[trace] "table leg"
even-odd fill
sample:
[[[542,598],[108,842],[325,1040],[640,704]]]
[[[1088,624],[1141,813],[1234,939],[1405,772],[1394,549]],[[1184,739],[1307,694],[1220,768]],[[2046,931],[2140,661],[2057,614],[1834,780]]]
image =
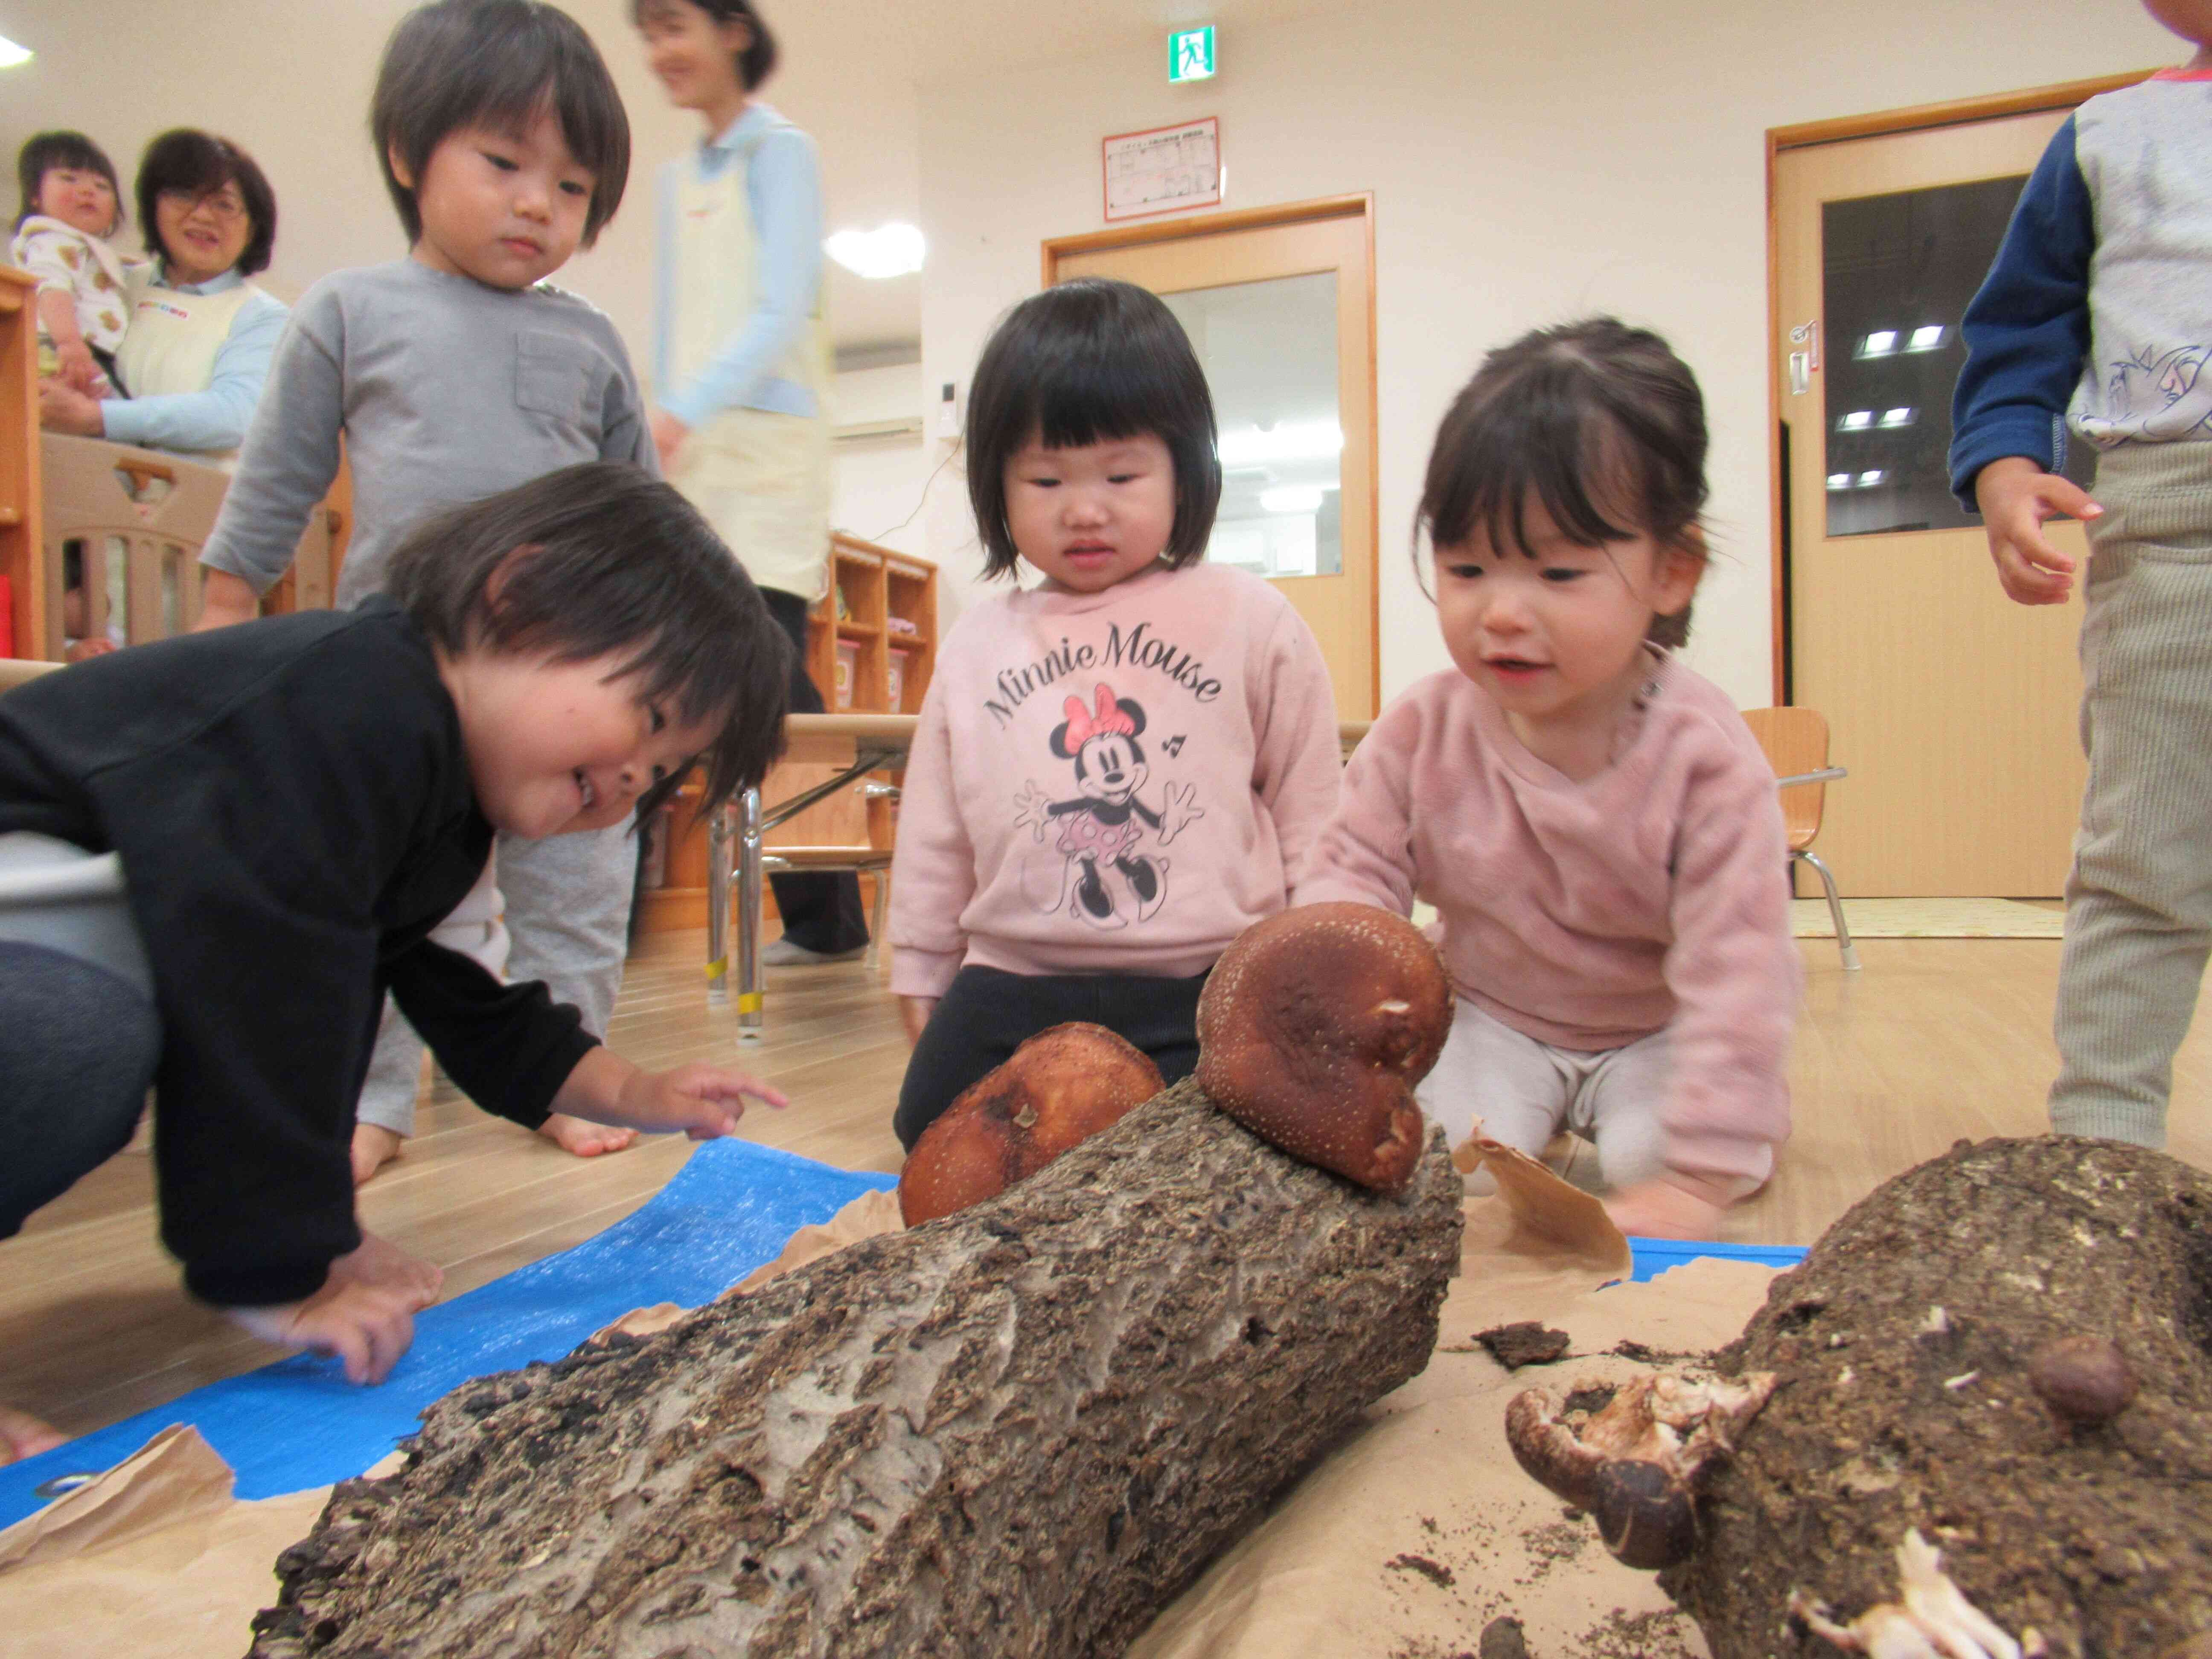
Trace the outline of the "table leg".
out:
[[[738,973],[738,1042],[757,1044],[764,1036],[763,999],[760,957],[763,897],[762,801],[757,787],[743,792],[738,805],[737,922],[736,953]]]
[[[733,831],[732,810],[726,804],[715,811],[708,823],[707,918],[707,959],[708,999],[710,1006],[722,1006],[729,1000],[730,899],[733,875]]]

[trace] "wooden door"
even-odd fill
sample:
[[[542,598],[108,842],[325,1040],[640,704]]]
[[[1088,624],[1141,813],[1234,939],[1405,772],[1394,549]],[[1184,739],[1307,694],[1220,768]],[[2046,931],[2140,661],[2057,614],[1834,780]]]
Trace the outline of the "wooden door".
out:
[[[1952,388],[1964,356],[1959,319],[1996,249],[2020,188],[2068,110],[2062,107],[1778,150],[1774,172],[1777,330],[1772,355],[1786,465],[1788,702],[1820,709],[1831,722],[1833,760],[1851,775],[1828,793],[1818,848],[1847,895],[2054,896],[2063,890],[2085,769],[2077,738],[2079,605],[2023,608],[2002,596],[1979,523],[1950,500],[1945,476]],[[2086,550],[2079,526],[2057,523],[2053,538],[2078,555]]]
[[[1376,635],[1374,322],[1370,204],[1364,197],[1186,220],[1056,240],[1044,245],[1045,283],[1096,275],[1127,280],[1164,295],[1191,334],[1214,392],[1225,487],[1208,558],[1250,568],[1276,582],[1314,631],[1331,673],[1340,719],[1370,719],[1376,710],[1380,679]]]

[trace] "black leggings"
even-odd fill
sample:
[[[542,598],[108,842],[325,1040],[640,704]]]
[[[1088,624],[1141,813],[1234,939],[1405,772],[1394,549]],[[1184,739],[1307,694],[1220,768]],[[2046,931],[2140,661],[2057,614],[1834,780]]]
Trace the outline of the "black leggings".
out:
[[[855,875],[850,872],[811,874],[776,874],[769,878],[785,938],[802,948],[823,955],[836,955],[864,948],[870,935]],[[807,603],[797,595],[763,586],[760,591],[772,614],[796,647],[789,689],[791,713],[822,714],[825,703],[806,670]]]
[[[161,1052],[161,1030],[153,1003],[137,988],[100,965],[39,945],[0,940],[0,1132],[8,1151],[0,1159],[0,1238],[17,1233],[27,1217],[124,1147],[140,1116]]]
[[[892,1127],[908,1152],[926,1128],[966,1089],[1004,1062],[1023,1042],[1054,1025],[1079,1020],[1112,1030],[1153,1060],[1167,1085],[1189,1076],[1197,1064],[1196,1006],[1206,975],[1181,978],[1113,975],[1026,975],[985,967],[962,968],[934,1012],[909,1060]]]

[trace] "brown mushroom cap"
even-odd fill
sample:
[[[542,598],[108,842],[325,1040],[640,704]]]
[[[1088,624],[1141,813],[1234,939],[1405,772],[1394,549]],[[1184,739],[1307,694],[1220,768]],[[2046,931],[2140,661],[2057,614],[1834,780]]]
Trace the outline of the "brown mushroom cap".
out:
[[[1073,1023],[1053,1027],[1023,1043],[1006,1061],[962,1093],[924,1132],[903,1167],[898,1186],[902,1213],[908,1227],[948,1215],[996,1195],[1161,1091],[1162,1078],[1152,1060],[1115,1033],[1096,1024]]]
[[[2091,1335],[2076,1335],[2053,1340],[2040,1346],[2031,1358],[2027,1376],[2032,1388],[2062,1422],[2071,1427],[2089,1429],[2119,1415],[2133,1400],[2137,1385],[2135,1375],[2118,1347],[2106,1338]]]
[[[1412,1091],[1440,1054],[1455,1010],[1449,984],[1435,946],[1407,921],[1373,906],[1334,902],[1290,909],[1247,928],[1221,957],[1206,983],[1198,1008],[1199,1083],[1214,1102],[1247,1127],[1287,1152],[1377,1190],[1396,1194],[1408,1182],[1424,1144],[1423,1119]]]

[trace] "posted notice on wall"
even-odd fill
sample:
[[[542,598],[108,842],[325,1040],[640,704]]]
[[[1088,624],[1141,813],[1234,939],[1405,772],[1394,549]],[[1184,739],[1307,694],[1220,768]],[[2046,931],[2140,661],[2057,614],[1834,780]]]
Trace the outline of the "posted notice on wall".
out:
[[[1103,140],[1104,217],[1110,222],[1220,204],[1222,198],[1222,172],[1218,118],[1207,118],[1181,125],[1109,137]]]

